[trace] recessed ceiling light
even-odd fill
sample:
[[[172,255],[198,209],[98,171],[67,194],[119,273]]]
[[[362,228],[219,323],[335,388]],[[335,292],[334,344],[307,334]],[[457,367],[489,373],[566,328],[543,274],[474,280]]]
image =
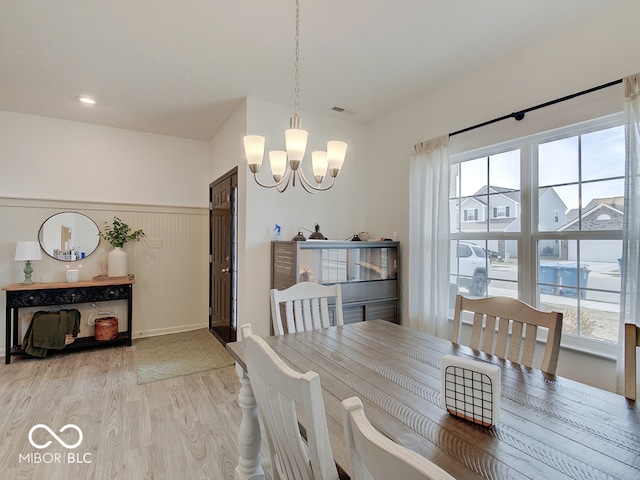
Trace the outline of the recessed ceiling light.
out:
[[[93,105],[96,103],[95,99],[92,98],[88,96],[82,95],[80,95],[77,97],[80,102],[81,102],[88,105]]]

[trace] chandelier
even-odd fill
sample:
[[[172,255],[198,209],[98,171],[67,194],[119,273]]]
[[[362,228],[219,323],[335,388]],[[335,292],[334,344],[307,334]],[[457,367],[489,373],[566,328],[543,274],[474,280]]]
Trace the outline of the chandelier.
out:
[[[271,170],[275,183],[271,184],[262,183],[258,178],[264,155],[265,143],[265,137],[257,135],[248,135],[244,137],[244,149],[249,168],[253,174],[256,183],[265,188],[275,188],[281,193],[285,191],[291,182],[294,187],[297,180],[307,192],[312,193],[329,190],[334,184],[344,162],[347,148],[347,143],[340,141],[328,141],[326,151],[313,151],[311,155],[312,168],[315,185],[306,178],[301,167],[307,144],[308,132],[301,129],[301,121],[299,114],[299,0],[296,0],[295,15],[295,106],[294,116],[290,118],[290,128],[285,131],[285,139],[286,151],[269,151],[269,157]],[[328,171],[331,181],[328,185],[321,185]]]

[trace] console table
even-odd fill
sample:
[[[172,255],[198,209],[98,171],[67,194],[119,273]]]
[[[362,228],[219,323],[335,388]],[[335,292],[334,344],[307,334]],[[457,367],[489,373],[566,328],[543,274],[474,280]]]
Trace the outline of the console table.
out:
[[[18,324],[19,318],[18,313],[20,308],[57,305],[66,306],[82,303],[122,300],[127,301],[127,331],[120,332],[114,340],[97,341],[92,337],[79,337],[72,343],[66,346],[62,351],[120,344],[132,345],[132,308],[134,280],[123,278],[122,280],[114,279],[105,282],[87,281],[72,283],[61,282],[57,283],[12,284],[3,288],[6,292],[6,338],[5,363],[10,364],[12,355],[17,355],[22,353],[18,338],[19,332]]]

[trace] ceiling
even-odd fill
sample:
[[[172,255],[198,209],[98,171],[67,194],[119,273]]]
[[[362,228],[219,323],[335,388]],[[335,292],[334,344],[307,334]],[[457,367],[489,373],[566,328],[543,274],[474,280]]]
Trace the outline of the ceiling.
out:
[[[294,100],[295,0],[67,0],[45,1],[2,0],[0,20],[0,110],[25,113],[206,141],[210,140],[247,95],[293,107]],[[617,0],[300,0],[300,110],[346,116],[351,120],[364,123],[558,30]],[[89,108],[76,100],[81,93],[95,97],[97,104]],[[332,111],[333,106],[348,110],[340,114]],[[282,119],[284,129],[289,119]]]

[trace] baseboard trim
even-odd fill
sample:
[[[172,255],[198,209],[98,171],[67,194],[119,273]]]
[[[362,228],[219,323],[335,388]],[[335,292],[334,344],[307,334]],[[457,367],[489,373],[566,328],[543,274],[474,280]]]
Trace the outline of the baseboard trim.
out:
[[[133,331],[133,339],[149,337],[164,335],[168,334],[184,332],[204,328],[208,328],[208,323],[199,323],[198,324],[182,325],[178,326],[159,329],[148,330],[142,331]]]

